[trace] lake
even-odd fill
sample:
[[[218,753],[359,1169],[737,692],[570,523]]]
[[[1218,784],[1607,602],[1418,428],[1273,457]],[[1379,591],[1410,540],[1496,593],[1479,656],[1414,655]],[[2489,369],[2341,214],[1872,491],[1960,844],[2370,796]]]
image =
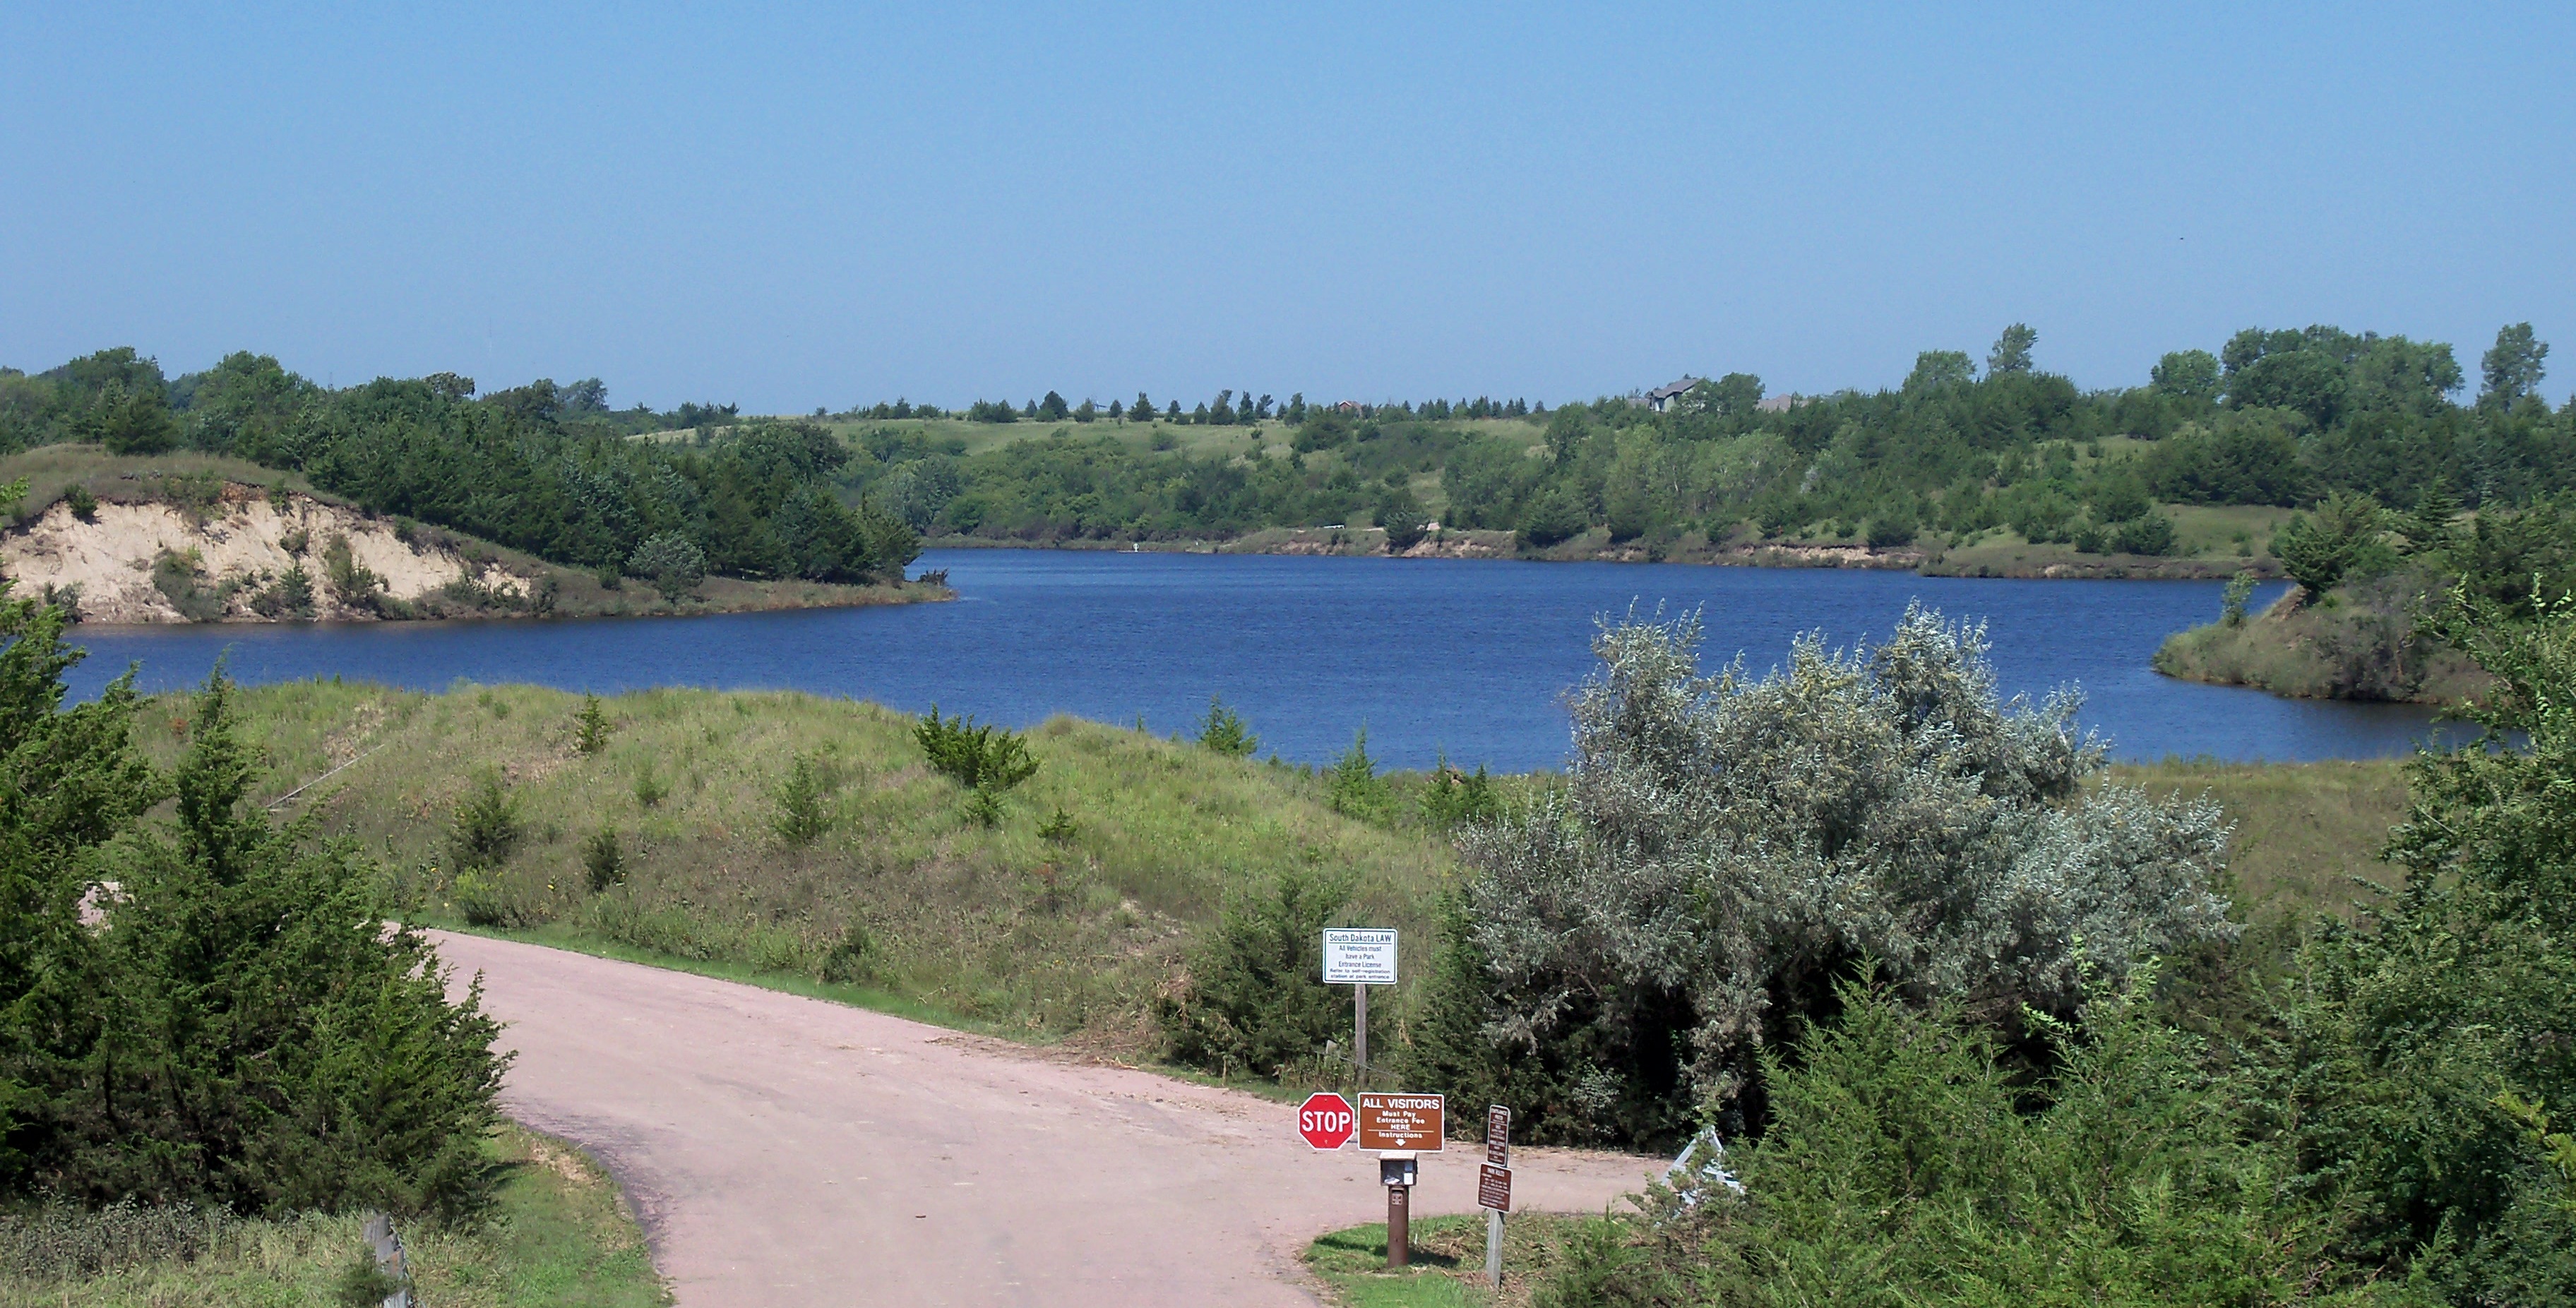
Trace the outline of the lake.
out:
[[[1700,609],[1710,665],[1742,654],[1755,673],[1780,663],[1796,633],[1818,629],[1836,644],[1878,640],[1915,597],[1953,617],[1985,620],[2004,689],[2037,697],[2071,683],[2088,697],[2082,716],[2125,760],[2200,755],[2237,760],[2300,760],[2401,755],[2428,731],[2429,712],[2411,707],[2299,701],[2160,678],[2148,662],[2163,637],[2217,615],[2223,582],[1933,579],[1895,572],[1656,565],[1005,550],[930,551],[915,566],[948,569],[957,603],[650,619],[73,629],[93,656],[73,674],[84,697],[132,661],[152,691],[200,682],[220,654],[247,684],[335,675],[418,688],[521,681],[602,693],[657,686],[789,688],[1028,726],[1058,711],[1167,733],[1194,723],[1215,693],[1244,715],[1268,752],[1302,763],[1328,761],[1365,725],[1372,754],[1394,766],[1425,767],[1437,757],[1513,771],[1561,764],[1568,744],[1562,695],[1586,674],[1598,616]],[[2258,609],[2286,583],[2258,590]]]

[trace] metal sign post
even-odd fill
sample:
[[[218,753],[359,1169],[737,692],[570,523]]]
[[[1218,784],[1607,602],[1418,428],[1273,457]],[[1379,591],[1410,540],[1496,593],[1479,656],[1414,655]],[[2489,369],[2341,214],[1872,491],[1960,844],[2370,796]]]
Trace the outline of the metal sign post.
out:
[[[1360,1149],[1380,1151],[1381,1181],[1388,1189],[1388,1267],[1403,1267],[1409,1262],[1409,1191],[1416,1178],[1418,1153],[1441,1151],[1445,1132],[1445,1096],[1434,1094],[1392,1094],[1364,1092],[1358,1095],[1357,1134]]]
[[[1501,1260],[1504,1214],[1509,1209],[1511,1180],[1508,1144],[1510,1113],[1506,1106],[1496,1105],[1488,1107],[1485,1162],[1479,1168],[1478,1203],[1487,1210],[1487,1242],[1485,1271],[1489,1284],[1498,1287],[1501,1282]]]
[[[1367,988],[1371,985],[1393,985],[1397,983],[1397,931],[1393,929],[1339,928],[1323,932],[1323,979],[1326,984],[1351,984],[1354,988],[1354,1086],[1366,1088],[1367,1047]]]

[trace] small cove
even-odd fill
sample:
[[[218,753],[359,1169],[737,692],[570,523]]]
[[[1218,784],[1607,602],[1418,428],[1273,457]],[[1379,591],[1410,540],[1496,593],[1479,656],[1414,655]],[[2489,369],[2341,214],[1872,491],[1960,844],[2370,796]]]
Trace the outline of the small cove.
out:
[[[1188,728],[1216,693],[1245,715],[1268,753],[1299,762],[1326,762],[1365,724],[1372,754],[1391,766],[1426,767],[1437,757],[1509,771],[1560,765],[1567,743],[1562,697],[1591,667],[1588,644],[1599,615],[1700,610],[1710,668],[1740,655],[1753,674],[1778,664],[1801,631],[1847,646],[1882,638],[1914,598],[1952,617],[1986,621],[2003,690],[2038,698],[2071,683],[2087,697],[2080,720],[2110,739],[2115,757],[2301,760],[2401,755],[2428,732],[2432,714],[2419,707],[2299,701],[2158,677],[2148,660],[2165,635],[2216,615],[2223,582],[1921,578],[1907,573],[1636,564],[1377,559],[1025,550],[930,551],[915,568],[949,570],[956,603],[641,619],[72,629],[92,656],[72,674],[74,694],[89,697],[132,661],[147,691],[198,683],[219,658],[245,683],[337,676],[423,689],[517,681],[606,693],[660,686],[803,690],[1027,726],[1057,712],[1167,732]],[[2281,590],[2278,582],[2257,592],[2257,608]]]

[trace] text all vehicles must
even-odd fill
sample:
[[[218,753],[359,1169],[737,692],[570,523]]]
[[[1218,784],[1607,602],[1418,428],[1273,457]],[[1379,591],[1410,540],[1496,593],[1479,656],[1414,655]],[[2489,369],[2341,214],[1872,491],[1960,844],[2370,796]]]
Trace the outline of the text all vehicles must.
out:
[[[1328,984],[1393,985],[1397,983],[1397,931],[1393,929],[1359,928],[1332,928],[1323,933],[1323,979]]]
[[[1363,1093],[1358,1097],[1357,1126],[1360,1149],[1423,1152],[1441,1150],[1444,1133],[1445,1097],[1435,1094]]]

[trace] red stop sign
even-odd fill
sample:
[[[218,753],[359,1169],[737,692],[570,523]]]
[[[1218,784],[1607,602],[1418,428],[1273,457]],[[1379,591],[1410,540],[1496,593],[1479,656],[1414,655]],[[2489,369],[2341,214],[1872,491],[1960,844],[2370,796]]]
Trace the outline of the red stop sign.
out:
[[[1298,1112],[1298,1131],[1310,1146],[1318,1151],[1338,1149],[1351,1138],[1355,1128],[1355,1115],[1349,1103],[1338,1093],[1318,1092],[1304,1101]]]

